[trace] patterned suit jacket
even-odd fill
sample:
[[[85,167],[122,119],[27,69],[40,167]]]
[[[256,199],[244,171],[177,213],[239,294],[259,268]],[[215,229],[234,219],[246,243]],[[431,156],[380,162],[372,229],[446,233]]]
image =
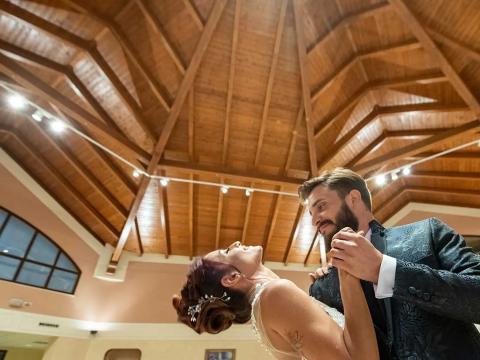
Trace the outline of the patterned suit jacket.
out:
[[[392,228],[385,228],[376,221],[369,223],[372,231],[371,241],[381,252],[397,259],[393,297],[381,300],[386,311],[387,333],[384,340],[387,350],[380,348],[381,359],[470,360],[480,360],[480,334],[473,323],[480,323],[480,256],[467,247],[462,236],[437,219],[431,218],[420,222]],[[310,295],[330,306],[344,312],[339,292],[338,273],[335,268],[329,274],[316,280],[310,287]]]

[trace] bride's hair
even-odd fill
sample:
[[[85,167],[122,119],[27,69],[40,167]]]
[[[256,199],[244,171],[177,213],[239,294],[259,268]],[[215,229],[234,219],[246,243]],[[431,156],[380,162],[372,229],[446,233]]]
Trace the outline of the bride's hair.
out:
[[[198,333],[207,332],[213,334],[218,333],[227,329],[234,323],[245,323],[251,318],[251,307],[247,295],[241,291],[225,287],[220,283],[223,276],[233,271],[239,271],[231,265],[205,259],[200,257],[194,259],[187,274],[187,280],[181,291],[181,296],[174,295],[172,299],[172,303],[177,312],[178,320],[182,322],[193,329]],[[205,296],[211,296],[215,297],[214,301],[203,301],[198,312],[194,316],[194,322],[192,319],[192,314],[189,314],[189,307],[198,305],[200,299],[205,299]],[[225,292],[227,296],[221,299]],[[229,297],[228,301],[224,300]]]

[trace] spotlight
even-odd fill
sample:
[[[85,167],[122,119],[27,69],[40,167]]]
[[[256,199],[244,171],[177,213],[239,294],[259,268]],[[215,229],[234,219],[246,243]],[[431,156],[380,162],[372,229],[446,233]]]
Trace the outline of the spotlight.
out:
[[[132,174],[133,176],[133,177],[137,178],[142,174],[136,169],[135,169]]]
[[[397,172],[393,172],[391,175],[391,179],[394,181],[398,179],[398,175]]]
[[[38,122],[41,122],[43,118],[43,113],[40,111],[38,110],[36,111],[31,115],[34,120]]]
[[[15,109],[21,109],[25,107],[26,105],[26,100],[23,96],[16,94],[11,94],[7,99],[8,102],[11,107]]]
[[[165,178],[161,178],[160,182],[161,186],[166,187],[168,185],[169,181],[169,179]]]
[[[227,194],[229,189],[227,186],[223,186],[222,185],[221,190],[223,194]]]
[[[50,122],[50,128],[55,132],[60,133],[64,131],[66,127],[65,123],[59,120],[52,120],[54,121]]]
[[[409,175],[411,172],[411,168],[409,167],[405,167],[404,169],[403,167],[402,174],[405,175]]]
[[[250,189],[246,189],[245,191],[245,195],[248,197],[252,194],[253,190]]]
[[[375,181],[377,185],[381,186],[385,184],[387,180],[385,175],[381,174],[383,175],[379,175],[375,177]]]

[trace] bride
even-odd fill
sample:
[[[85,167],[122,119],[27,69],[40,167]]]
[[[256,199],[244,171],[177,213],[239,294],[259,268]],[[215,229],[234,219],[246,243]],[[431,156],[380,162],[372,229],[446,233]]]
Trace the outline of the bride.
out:
[[[310,297],[291,281],[280,278],[262,264],[262,248],[258,246],[244,246],[236,241],[227,248],[211,252],[205,256],[194,259],[187,276],[187,280],[181,291],[181,296],[175,295],[172,300],[180,321],[184,323],[199,333],[205,332],[215,334],[227,329],[234,323],[244,323],[251,319],[252,326],[256,334],[273,356],[278,359],[327,359],[334,360],[339,359],[372,360],[379,359],[375,334],[371,317],[359,280],[348,273],[339,270],[340,289],[344,308],[345,316]]]

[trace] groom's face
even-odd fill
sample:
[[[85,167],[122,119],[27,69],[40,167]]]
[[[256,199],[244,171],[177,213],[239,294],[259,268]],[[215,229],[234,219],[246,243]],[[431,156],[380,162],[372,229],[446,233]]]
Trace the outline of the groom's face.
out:
[[[312,218],[312,224],[325,239],[326,250],[328,251],[333,237],[336,233],[345,227],[350,227],[353,231],[358,231],[359,224],[358,219],[348,206],[344,199],[341,198],[335,190],[330,190],[325,186],[319,185],[313,190],[308,198],[308,208]]]

